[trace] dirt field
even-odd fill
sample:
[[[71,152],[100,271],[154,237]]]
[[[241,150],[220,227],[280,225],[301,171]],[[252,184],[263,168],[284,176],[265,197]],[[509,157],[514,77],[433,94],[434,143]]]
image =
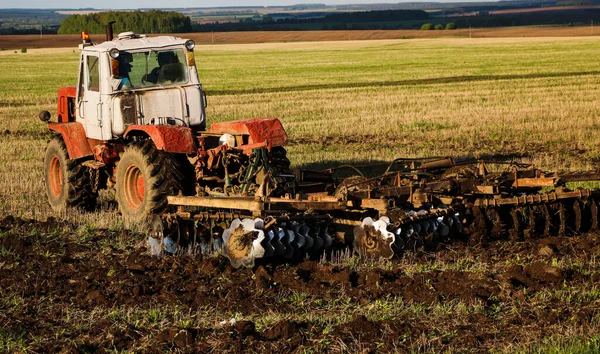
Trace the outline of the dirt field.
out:
[[[600,353],[600,262],[600,233],[519,241],[502,240],[484,246],[461,239],[435,249],[424,249],[386,262],[368,262],[340,253],[328,261],[258,266],[254,269],[234,270],[224,258],[193,255],[152,258],[145,248],[145,234],[126,227],[109,192],[101,196],[98,210],[91,213],[74,210],[56,214],[47,204],[42,163],[49,132],[36,116],[42,110],[56,111],[56,88],[76,85],[78,61],[76,48],[31,49],[25,54],[4,51],[0,63],[3,79],[0,88],[0,182],[0,353],[53,353],[264,352],[301,353],[455,352]],[[346,163],[358,164],[402,157],[454,156],[502,156],[521,159],[552,171],[597,170],[600,159],[599,89],[597,64],[591,59],[600,56],[600,45],[594,36],[560,38],[463,38],[251,44],[206,45],[197,52],[199,74],[209,95],[208,123],[253,117],[280,117],[289,135],[288,153],[295,166],[318,169]]]
[[[269,32],[234,32],[212,33],[195,33],[177,34],[175,35],[193,39],[199,44],[244,43],[291,42],[316,41],[363,40],[386,39],[417,38],[460,37],[487,38],[512,37],[562,37],[600,35],[600,30],[595,31],[589,27],[543,27],[537,28],[515,27],[484,29],[460,29],[449,31],[391,30],[329,31],[291,31]],[[52,48],[67,47],[76,48],[80,40],[80,36],[76,35],[30,35],[5,35],[0,37],[0,49],[5,50],[27,48]],[[104,34],[92,35],[92,40],[104,41]]]
[[[234,270],[220,256],[204,259],[198,256],[151,257],[138,247],[119,248],[119,238],[125,242],[141,236],[124,232],[116,234],[103,230],[91,230],[85,238],[55,233],[68,225],[52,220],[44,222],[7,218],[0,221],[2,260],[0,268],[0,333],[24,333],[16,342],[28,345],[29,352],[89,352],[109,348],[116,351],[157,352],[176,350],[183,352],[321,352],[387,352],[442,351],[475,352],[518,349],[541,338],[586,336],[599,330],[597,319],[600,274],[580,265],[593,262],[600,247],[599,236],[589,234],[571,238],[557,237],[514,244],[502,243],[471,247],[461,240],[436,250],[419,251],[408,260],[423,268],[408,268],[405,263],[382,268],[347,264],[327,265],[307,261],[296,265],[260,266],[254,270]],[[98,252],[107,242],[112,245],[110,252]]]

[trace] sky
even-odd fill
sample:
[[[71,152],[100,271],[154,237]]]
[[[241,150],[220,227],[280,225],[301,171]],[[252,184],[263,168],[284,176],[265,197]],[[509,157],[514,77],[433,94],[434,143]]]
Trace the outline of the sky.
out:
[[[326,0],[322,1],[282,0],[227,0],[223,1],[211,0],[198,1],[190,0],[130,0],[126,1],[118,0],[106,0],[93,2],[80,0],[2,0],[0,3],[0,8],[71,8],[75,9],[80,8],[115,9],[156,8],[214,7],[233,6],[275,6],[314,3],[333,5],[350,4],[394,3],[405,2],[424,2],[418,0],[408,1],[390,0],[360,0],[356,1],[350,0]],[[433,2],[469,2],[477,0],[433,0]]]

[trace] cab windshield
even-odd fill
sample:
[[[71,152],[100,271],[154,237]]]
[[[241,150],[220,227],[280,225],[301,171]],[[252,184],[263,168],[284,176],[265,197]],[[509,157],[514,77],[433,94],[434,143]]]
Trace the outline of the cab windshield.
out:
[[[164,50],[132,53],[128,52],[121,52],[118,59],[119,67],[119,74],[116,78],[121,80],[117,90],[136,88],[140,88],[165,85],[186,83],[188,81],[187,72],[185,64],[185,55],[183,49]]]

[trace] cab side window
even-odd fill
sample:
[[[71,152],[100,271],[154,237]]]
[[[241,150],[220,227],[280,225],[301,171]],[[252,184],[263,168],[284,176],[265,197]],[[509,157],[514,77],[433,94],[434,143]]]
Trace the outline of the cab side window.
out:
[[[88,77],[87,90],[90,91],[99,92],[99,84],[100,80],[99,73],[99,58],[95,56],[87,56],[87,63]]]
[[[79,101],[83,98],[85,90],[84,92],[84,89],[85,88],[84,81],[85,83],[84,74],[84,66],[83,59],[80,63],[79,78],[78,97],[78,101]]]

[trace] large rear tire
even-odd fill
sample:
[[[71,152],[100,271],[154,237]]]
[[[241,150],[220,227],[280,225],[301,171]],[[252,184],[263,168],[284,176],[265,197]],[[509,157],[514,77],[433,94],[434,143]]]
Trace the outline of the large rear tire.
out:
[[[98,194],[93,187],[91,181],[89,168],[82,165],[80,161],[69,159],[66,147],[62,139],[58,137],[54,137],[48,143],[45,156],[44,163],[46,191],[49,203],[54,210],[59,211],[63,211],[69,207],[81,207],[89,210],[95,207]]]
[[[133,143],[125,148],[117,167],[116,182],[116,198],[121,212],[126,221],[140,222],[145,220],[149,215],[163,213],[167,206],[167,195],[176,195],[180,187],[180,179],[178,175],[178,165],[175,158],[169,154],[158,150],[150,139],[143,142]]]

